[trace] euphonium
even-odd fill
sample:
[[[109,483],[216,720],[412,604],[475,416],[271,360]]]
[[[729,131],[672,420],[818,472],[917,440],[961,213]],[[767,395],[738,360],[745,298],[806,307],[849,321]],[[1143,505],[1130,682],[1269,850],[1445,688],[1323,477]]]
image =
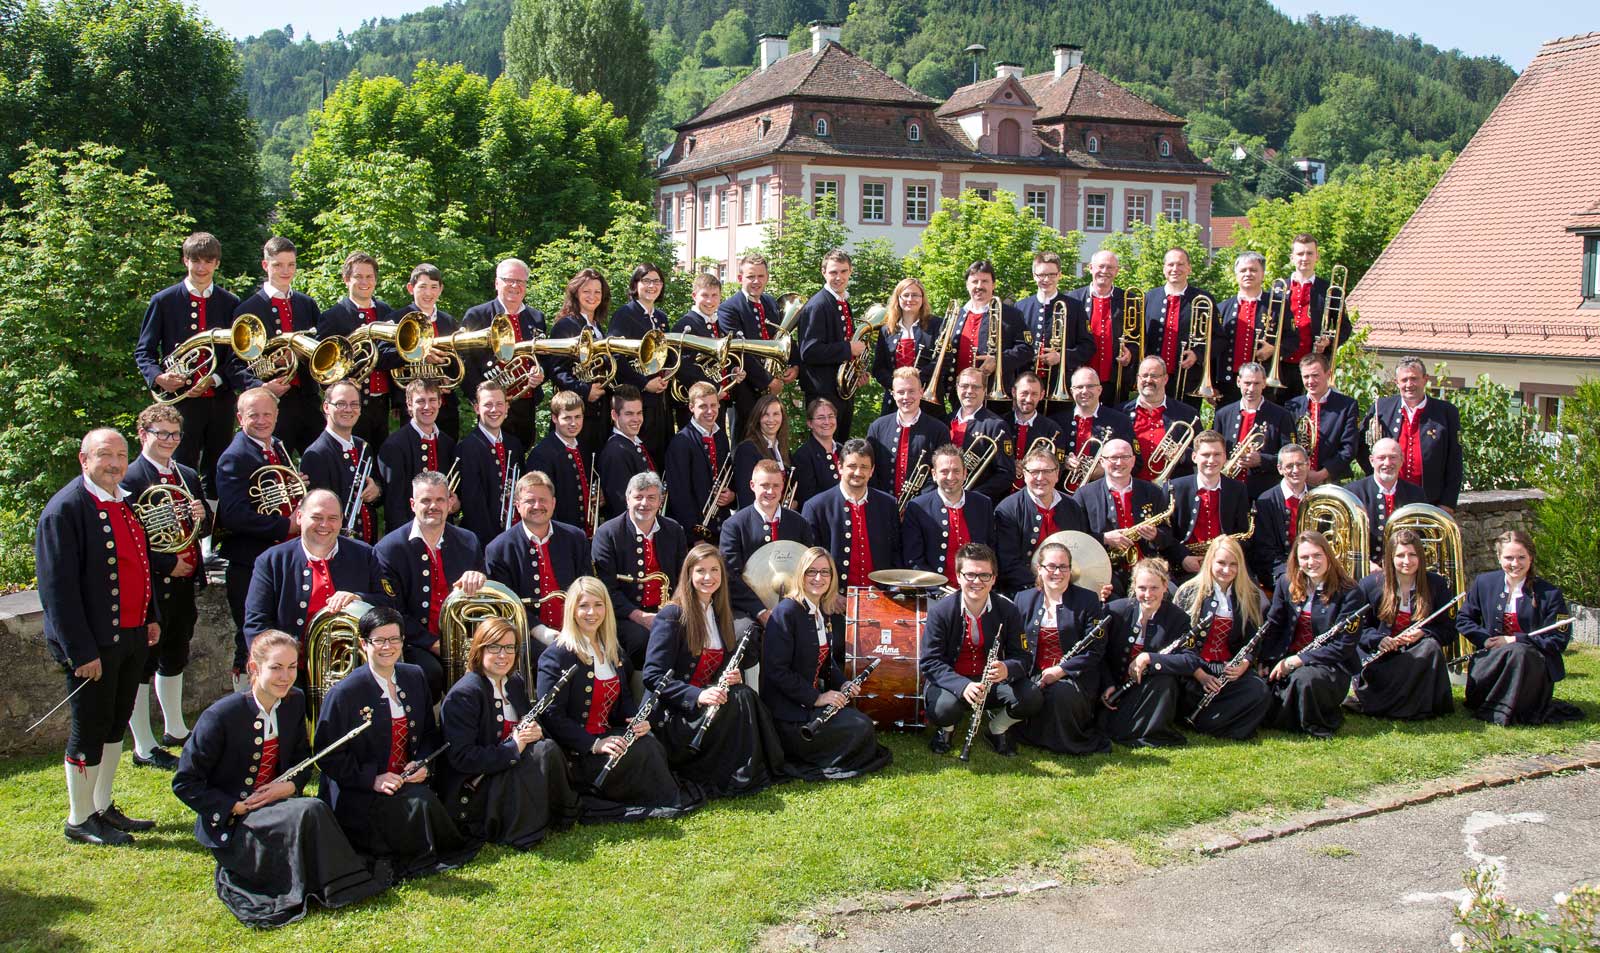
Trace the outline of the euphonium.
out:
[[[175,403],[205,390],[211,376],[217,372],[217,347],[228,346],[243,360],[250,361],[259,356],[268,338],[261,318],[245,313],[234,320],[230,327],[212,329],[200,332],[183,341],[163,362],[163,372],[177,374],[193,384],[171,393],[157,389],[152,391],[154,401],[163,404]]]
[[[1278,278],[1272,283],[1268,297],[1266,313],[1257,342],[1258,346],[1264,343],[1274,347],[1265,386],[1274,389],[1284,387],[1280,375],[1285,327],[1290,318],[1287,312],[1290,294],[1289,283],[1284,279]]]
[[[298,370],[301,358],[309,363],[313,378],[320,384],[331,384],[340,379],[329,376],[335,371],[333,351],[321,347],[322,342],[311,332],[292,331],[274,336],[266,341],[260,352],[248,365],[250,373],[264,383],[293,377]]]
[[[472,635],[479,623],[488,618],[503,618],[511,623],[517,634],[519,668],[525,680],[533,676],[533,667],[527,651],[523,651],[527,629],[527,617],[522,599],[501,583],[488,581],[474,594],[469,596],[462,589],[455,589],[446,597],[440,612],[440,656],[444,667],[446,684],[453,685],[468,671],[467,662]]]
[[[934,360],[926,400],[936,405],[943,405],[942,389],[945,375],[944,367],[957,332],[957,320],[961,315],[961,302],[952,300],[941,327],[939,339],[935,351]]]
[[[133,510],[146,532],[148,545],[151,551],[164,554],[178,554],[189,548],[199,536],[204,521],[194,519],[191,508],[194,498],[184,486],[155,483],[145,488],[133,504]]]
[[[976,486],[989,466],[999,454],[1000,448],[998,440],[989,434],[980,433],[974,435],[969,446],[962,451],[962,460],[968,474],[964,486],[969,490]]]
[[[393,344],[401,358],[408,362],[421,361],[426,350],[425,336],[431,334],[416,313],[408,313],[395,322],[376,322],[360,326],[347,337],[355,345],[378,343]]]
[[[307,692],[307,714],[312,726],[316,723],[320,705],[327,694],[339,681],[364,662],[359,636],[359,622],[363,615],[374,607],[358,599],[337,611],[322,609],[311,618],[305,637]]]
[[[1051,311],[1051,320],[1049,340],[1051,346],[1063,359],[1053,368],[1047,368],[1036,361],[1041,378],[1047,381],[1050,373],[1056,374],[1054,389],[1045,388],[1049,400],[1065,403],[1072,402],[1070,374],[1066,373],[1065,357],[1068,319],[1066,299],[1062,298],[1057,300]],[[1041,356],[1043,348],[1041,341]]]
[[[1370,550],[1370,526],[1365,506],[1349,491],[1334,484],[1325,484],[1311,489],[1303,498],[1294,530],[1296,534],[1310,530],[1321,532],[1329,541],[1331,547],[1352,579],[1361,579],[1367,575]]]
[[[488,326],[477,330],[459,330],[437,338],[428,325],[422,325],[422,342],[425,350],[430,346],[448,354],[458,354],[463,351],[474,350],[488,350],[497,361],[508,361],[512,359],[516,342],[516,333],[509,317],[503,313],[494,316]]]
[[[1181,460],[1195,436],[1195,427],[1187,420],[1174,420],[1167,428],[1162,438],[1151,451],[1147,459],[1147,466],[1155,475],[1153,482],[1164,487],[1169,479],[1171,473]]]
[[[1246,479],[1249,468],[1245,462],[1251,453],[1259,451],[1265,445],[1266,433],[1265,423],[1256,423],[1241,441],[1237,443],[1221,471],[1223,476],[1233,479]]]
[[[1131,290],[1124,292],[1124,306],[1122,331],[1117,344],[1118,352],[1114,359],[1116,370],[1113,395],[1120,395],[1124,367],[1120,362],[1120,350],[1125,347],[1129,349],[1136,365],[1145,349],[1146,310],[1143,296]]]
[[[1209,297],[1202,295],[1196,297],[1191,304],[1190,333],[1187,348],[1196,353],[1198,362],[1203,366],[1202,378],[1198,386],[1189,395],[1198,396],[1209,402],[1215,403],[1216,394],[1212,374],[1212,352],[1215,309],[1214,302]],[[1177,388],[1181,394],[1188,377],[1190,368],[1179,368]]]
[[[1348,270],[1345,265],[1339,264],[1332,267],[1318,331],[1319,347],[1324,339],[1328,342],[1328,353],[1331,373],[1334,368],[1334,357],[1337,352],[1339,330],[1343,320]]]
[[[887,308],[881,304],[875,304],[870,307],[861,321],[856,324],[851,343],[859,341],[864,345],[861,354],[843,363],[836,372],[836,380],[839,396],[849,401],[871,376],[871,366],[875,356],[877,342],[887,315]]]

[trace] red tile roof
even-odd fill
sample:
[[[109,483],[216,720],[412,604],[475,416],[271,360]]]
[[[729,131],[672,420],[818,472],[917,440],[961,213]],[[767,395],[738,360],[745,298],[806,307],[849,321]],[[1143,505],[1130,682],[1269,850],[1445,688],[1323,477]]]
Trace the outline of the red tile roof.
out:
[[[1588,220],[1600,227],[1600,86],[1600,32],[1547,42],[1458,158],[1349,296],[1375,347],[1396,350],[1546,357],[1600,361],[1600,311],[1581,308],[1582,241],[1566,229]],[[1486,285],[1514,290],[1516,298],[1486,310],[1469,303],[1467,292]]]
[[[1068,70],[1058,79],[1052,71],[1034,74],[1023,78],[1023,85],[1039,106],[1037,121],[1059,119],[1100,119],[1182,125],[1185,120],[1137,96],[1101,73],[1087,66],[1081,65]]]
[[[764,70],[757,70],[736,84],[698,114],[676,128],[683,130],[785,98],[796,97],[817,100],[834,99],[896,103],[914,106],[933,106],[937,101],[894,79],[831,40],[818,55],[807,49],[784,57]]]
[[[1248,227],[1248,218],[1244,216],[1213,216],[1211,220],[1211,244],[1214,249],[1224,249],[1232,247],[1235,242],[1235,234],[1237,229]]]
[[[1011,77],[997,77],[988,80],[958,88],[936,111],[939,116],[956,116],[970,111],[984,105],[994,98],[1002,85],[1008,81]],[[1036,107],[1037,103],[1033,101],[1031,93],[1024,84],[1019,83],[1024,98],[1011,105]]]

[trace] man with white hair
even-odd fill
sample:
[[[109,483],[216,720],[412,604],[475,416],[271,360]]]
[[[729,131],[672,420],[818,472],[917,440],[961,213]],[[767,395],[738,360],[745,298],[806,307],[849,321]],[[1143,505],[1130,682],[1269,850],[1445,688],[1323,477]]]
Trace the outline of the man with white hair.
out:
[[[1105,390],[1103,400],[1115,406],[1125,400],[1133,379],[1136,362],[1143,356],[1120,344],[1127,298],[1125,292],[1114,283],[1121,266],[1116,253],[1101,249],[1092,256],[1089,263],[1090,283],[1067,293],[1068,299],[1079,303],[1086,314],[1093,345],[1092,355],[1086,366],[1094,367]],[[1118,367],[1122,368],[1122,388],[1115,391]]]
[[[1403,454],[1399,443],[1391,438],[1382,438],[1374,445],[1371,455],[1372,475],[1349,484],[1347,489],[1361,501],[1367,511],[1372,565],[1373,572],[1381,568],[1380,563],[1387,523],[1397,509],[1410,503],[1427,502],[1422,488],[1401,478]]]
[[[1239,290],[1237,294],[1218,303],[1214,322],[1210,358],[1213,380],[1217,393],[1216,402],[1219,406],[1239,399],[1238,375],[1244,365],[1253,361],[1270,367],[1274,354],[1274,343],[1264,340],[1258,348],[1257,341],[1276,300],[1263,292],[1266,262],[1264,256],[1255,251],[1246,251],[1237,256],[1234,268]],[[1284,327],[1278,341],[1285,355],[1292,353],[1297,342],[1294,323],[1285,316],[1283,321]]]
[[[689,548],[685,531],[678,522],[660,515],[664,487],[661,477],[652,470],[633,475],[626,489],[627,511],[603,523],[594,534],[591,549],[595,575],[605,583],[612,596],[619,642],[636,670],[642,670],[649,632],[658,610],[667,602]]]
[[[461,330],[472,331],[488,327],[496,315],[507,315],[519,342],[548,334],[546,315],[526,303],[529,267],[518,258],[506,258],[497,263],[495,276],[496,298],[470,308],[461,317]],[[532,447],[537,443],[535,421],[537,408],[542,398],[542,383],[548,369],[537,363],[532,379],[536,385],[524,395],[512,399],[504,426],[525,447]],[[489,351],[472,351],[461,354],[467,368],[462,388],[467,395],[476,394],[478,384],[500,364]]]

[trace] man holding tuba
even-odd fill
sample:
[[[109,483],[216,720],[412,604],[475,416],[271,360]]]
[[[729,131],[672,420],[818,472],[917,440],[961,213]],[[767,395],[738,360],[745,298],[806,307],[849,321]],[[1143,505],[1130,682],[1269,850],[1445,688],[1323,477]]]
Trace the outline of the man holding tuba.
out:
[[[316,332],[321,311],[315,301],[306,294],[291,289],[297,273],[297,252],[292,240],[276,235],[263,245],[261,267],[265,276],[261,289],[237,305],[232,316],[254,315],[262,321],[269,339],[294,332]],[[307,361],[299,361],[295,374],[266,380],[241,360],[236,367],[245,387],[264,386],[278,398],[280,405],[276,434],[293,452],[302,452],[315,438],[319,430],[318,395],[315,381],[311,377]]]
[[[298,637],[304,651],[306,633],[317,613],[325,608],[337,612],[358,601],[377,606],[391,605],[373,548],[357,540],[340,537],[343,524],[341,501],[331,490],[311,490],[296,512],[300,536],[267,549],[256,561],[246,602],[244,632],[247,644],[267,630],[282,630]],[[296,678],[302,689],[307,685],[303,668]]]
[[[454,588],[473,596],[486,581],[483,551],[474,533],[448,523],[451,495],[444,476],[436,471],[423,471],[411,480],[410,502],[413,520],[391,530],[375,547],[384,588],[403,618],[405,662],[422,668],[432,695],[442,697],[445,687],[440,616],[446,598]]]
[[[220,243],[211,233],[195,232],[183,241],[181,257],[187,273],[184,280],[157,293],[149,302],[134,353],[137,367],[152,391],[170,396],[186,392],[192,394],[177,403],[182,419],[182,437],[173,458],[198,472],[205,488],[204,497],[216,508],[216,462],[228,445],[233,432],[233,397],[245,387],[241,364],[234,360],[230,349],[211,346],[212,359],[198,367],[194,374],[184,375],[167,369],[167,361],[183,342],[208,331],[227,327],[239,304],[238,298],[212,281],[222,253]]]

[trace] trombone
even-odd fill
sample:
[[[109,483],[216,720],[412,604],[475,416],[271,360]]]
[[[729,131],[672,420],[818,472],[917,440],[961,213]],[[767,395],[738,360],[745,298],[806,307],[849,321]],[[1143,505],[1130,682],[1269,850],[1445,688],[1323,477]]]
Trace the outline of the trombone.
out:
[[[979,433],[973,436],[969,446],[962,451],[962,461],[968,472],[964,486],[965,490],[971,490],[979,483],[984,473],[1000,452],[1000,444],[991,434]]]
[[[1066,366],[1065,360],[1067,329],[1067,306],[1065,298],[1058,298],[1051,311],[1049,340],[1050,346],[1061,357],[1055,368],[1046,368],[1042,363],[1042,353],[1045,348],[1040,347],[1040,355],[1036,362],[1036,369],[1042,378],[1048,382],[1049,374],[1053,371],[1056,375],[1054,390],[1046,387],[1049,400],[1064,403],[1072,402],[1070,375],[1065,372]]]
[[[994,359],[994,366],[990,389],[987,399],[991,401],[1006,402],[1009,398],[1004,386],[1002,378],[1003,345],[1002,336],[1003,312],[999,304],[999,297],[993,297],[987,312],[986,319],[990,325],[989,344],[989,353]]]
[[[1145,466],[1156,475],[1152,482],[1164,487],[1167,483],[1173,471],[1192,442],[1196,434],[1193,424],[1185,420],[1177,420],[1169,424],[1162,438],[1150,452]]]
[[[1199,355],[1203,350],[1204,356],[1199,358],[1203,365],[1202,380],[1188,396],[1197,396],[1208,402],[1216,403],[1216,394],[1212,374],[1213,335],[1215,312],[1214,302],[1208,296],[1196,296],[1191,305],[1190,335],[1185,347]],[[1178,372],[1177,391],[1182,394],[1191,368],[1180,368]]]
[[[1340,263],[1332,268],[1319,325],[1317,347],[1327,346],[1331,373],[1333,369],[1334,357],[1337,352],[1339,330],[1343,322],[1346,287],[1348,280],[1348,269]]]
[[[1284,328],[1288,318],[1287,311],[1290,293],[1289,283],[1284,279],[1274,279],[1270,289],[1266,315],[1256,339],[1256,348],[1269,345],[1274,348],[1265,384],[1267,388],[1280,389],[1284,386],[1280,376]]]
[[[936,405],[944,404],[941,391],[943,385],[945,362],[950,353],[956,332],[956,321],[960,315],[961,303],[953,298],[946,313],[935,350],[934,360],[926,400]]]
[[[1118,342],[1118,353],[1114,359],[1116,366],[1113,399],[1117,399],[1122,392],[1121,388],[1124,366],[1120,361],[1120,350],[1127,347],[1134,356],[1133,364],[1144,353],[1145,345],[1146,311],[1144,297],[1132,291],[1125,291],[1122,332]]]

